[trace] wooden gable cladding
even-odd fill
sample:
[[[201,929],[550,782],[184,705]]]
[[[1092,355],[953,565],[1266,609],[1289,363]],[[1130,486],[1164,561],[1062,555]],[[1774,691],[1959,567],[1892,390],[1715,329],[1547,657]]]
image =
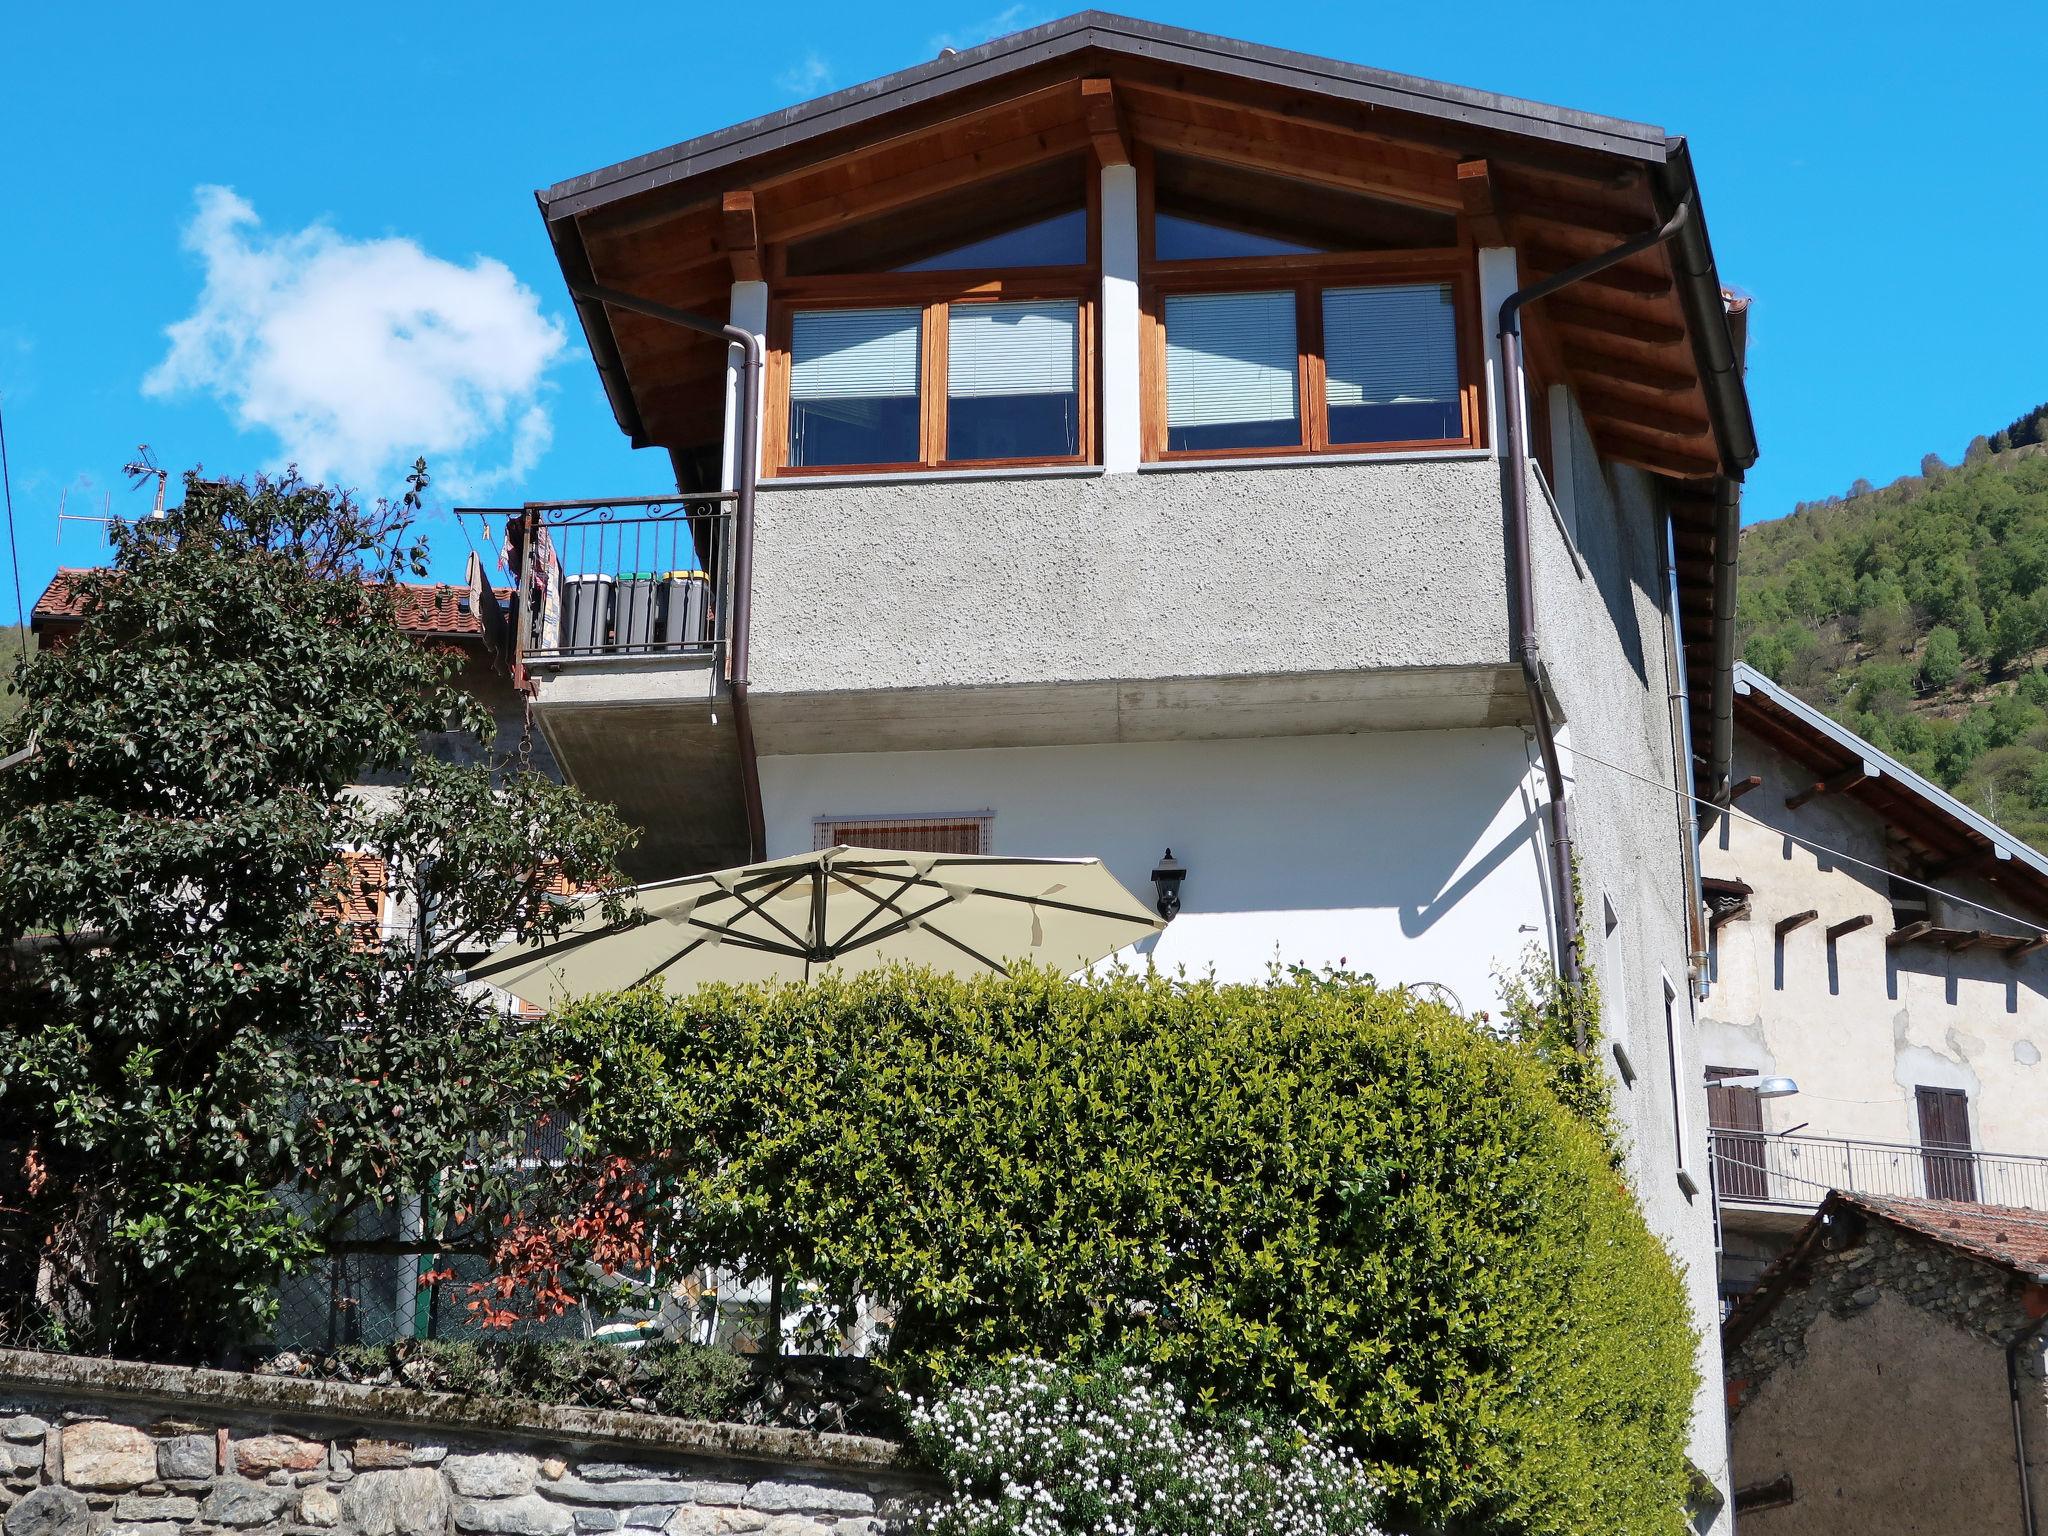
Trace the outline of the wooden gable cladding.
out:
[[[983,204],[992,227],[1012,208],[1002,186],[1059,166],[1140,163],[1146,155],[1194,165],[1217,181],[1268,176],[1300,205],[1314,205],[1303,183],[1382,203],[1394,244],[1426,244],[1405,227],[1455,219],[1465,251],[1505,240],[1519,251],[1524,283],[1549,275],[1662,222],[1646,162],[1577,145],[1284,87],[1254,71],[1228,75],[1128,53],[1082,52],[862,115],[829,133],[761,133],[759,150],[692,175],[686,159],[673,176],[606,203],[586,204],[557,224],[557,246],[585,257],[594,281],[693,312],[723,316],[731,282],[759,275],[784,293],[797,275],[829,269],[780,265],[810,242],[864,225],[904,237],[907,210],[921,223],[966,217]],[[1531,358],[1545,380],[1572,386],[1602,454],[1662,476],[1700,481],[1722,468],[1695,343],[1667,249],[1648,251],[1526,311]],[[719,342],[627,316],[587,314],[601,360],[615,339],[622,414],[640,440],[683,448],[717,439],[724,357]],[[868,272],[892,264],[879,245]]]

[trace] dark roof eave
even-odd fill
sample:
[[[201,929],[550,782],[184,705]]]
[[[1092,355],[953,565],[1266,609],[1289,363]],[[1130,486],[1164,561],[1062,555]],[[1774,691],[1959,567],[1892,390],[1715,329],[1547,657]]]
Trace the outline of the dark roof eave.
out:
[[[1667,215],[1690,198],[1693,213],[1673,240],[1672,266],[1679,282],[1681,300],[1724,472],[1739,482],[1760,454],[1744,379],[1743,358],[1729,323],[1726,298],[1713,253],[1688,145],[1681,136],[1669,139],[1667,158],[1650,168],[1661,214]]]
[[[545,218],[553,222],[799,144],[947,94],[1090,49],[1222,73],[1383,109],[1409,113],[1661,165],[1670,141],[1654,126],[1437,82],[1096,11],[1086,11],[558,183],[536,193]]]

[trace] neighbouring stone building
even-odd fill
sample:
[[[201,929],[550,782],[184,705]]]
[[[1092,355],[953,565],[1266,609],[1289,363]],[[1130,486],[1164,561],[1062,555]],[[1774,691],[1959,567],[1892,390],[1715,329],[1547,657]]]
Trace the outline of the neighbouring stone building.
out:
[[[2034,1535],[2048,1511],[2048,1215],[2027,1210],[1837,1193],[1829,1197],[1724,1326],[1736,1514],[1741,1529],[1767,1536],[1935,1536]]]
[[[253,1536],[574,1536],[603,1532],[663,1532],[670,1536],[872,1536],[927,1483],[902,1467],[900,1447],[885,1440],[769,1427],[697,1423],[635,1413],[468,1399],[409,1390],[0,1351],[0,1530],[7,1536],[185,1536],[227,1531]]]

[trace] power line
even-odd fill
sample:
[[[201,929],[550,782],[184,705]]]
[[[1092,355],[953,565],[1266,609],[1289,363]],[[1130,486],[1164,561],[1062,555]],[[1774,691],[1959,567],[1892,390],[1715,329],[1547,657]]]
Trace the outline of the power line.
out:
[[[8,464],[4,426],[4,399],[0,399],[0,490],[4,490],[10,562],[17,605],[18,636],[23,656],[27,656],[28,640],[25,607],[23,599],[13,503],[11,493],[11,475]]]
[[[1817,852],[1939,896],[1948,901],[1980,911],[2047,937],[2048,932],[2036,921],[1958,895],[1924,881],[1912,878],[1802,835],[1771,824],[1730,804],[1725,806],[1634,771],[1573,746],[1565,749],[1571,757],[1584,759],[1639,782],[1711,810],[1717,814],[1737,818]]]

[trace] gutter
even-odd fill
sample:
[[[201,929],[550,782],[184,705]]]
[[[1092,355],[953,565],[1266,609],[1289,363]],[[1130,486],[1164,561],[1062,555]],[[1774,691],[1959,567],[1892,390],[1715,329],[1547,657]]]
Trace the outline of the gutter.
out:
[[[1531,550],[1527,480],[1526,385],[1521,360],[1520,314],[1523,308],[1630,257],[1670,240],[1692,222],[1693,201],[1688,198],[1659,226],[1509,295],[1500,306],[1499,323],[1503,381],[1512,391],[1506,398],[1505,497],[1508,505],[1510,557],[1520,630],[1518,651],[1530,713],[1543,764],[1550,806],[1553,901],[1559,971],[1566,983],[1576,985],[1581,976],[1573,860],[1562,766],[1542,677]],[[1587,1045],[1582,1021],[1575,1024],[1575,1045],[1583,1052]]]
[[[1689,147],[1682,136],[1668,139],[1666,160],[1650,169],[1651,186],[1659,209],[1694,208],[1694,215],[1677,230],[1671,255],[1697,367],[1704,384],[1711,422],[1723,469],[1715,484],[1715,566],[1713,582],[1712,681],[1706,798],[1721,804],[1732,772],[1735,597],[1741,478],[1759,455],[1754,424],[1743,381],[1743,360],[1727,318],[1726,304],[1703,216],[1698,210],[1698,190]]]
[[[738,406],[738,466],[732,559],[731,628],[729,646],[729,682],[741,761],[742,789],[748,828],[749,863],[765,856],[765,825],[749,699],[750,628],[755,506],[758,476],[758,422],[762,392],[763,349],[759,338],[745,329],[596,284],[572,281],[568,286],[577,298],[633,312],[695,332],[722,338],[742,352],[741,385]]]

